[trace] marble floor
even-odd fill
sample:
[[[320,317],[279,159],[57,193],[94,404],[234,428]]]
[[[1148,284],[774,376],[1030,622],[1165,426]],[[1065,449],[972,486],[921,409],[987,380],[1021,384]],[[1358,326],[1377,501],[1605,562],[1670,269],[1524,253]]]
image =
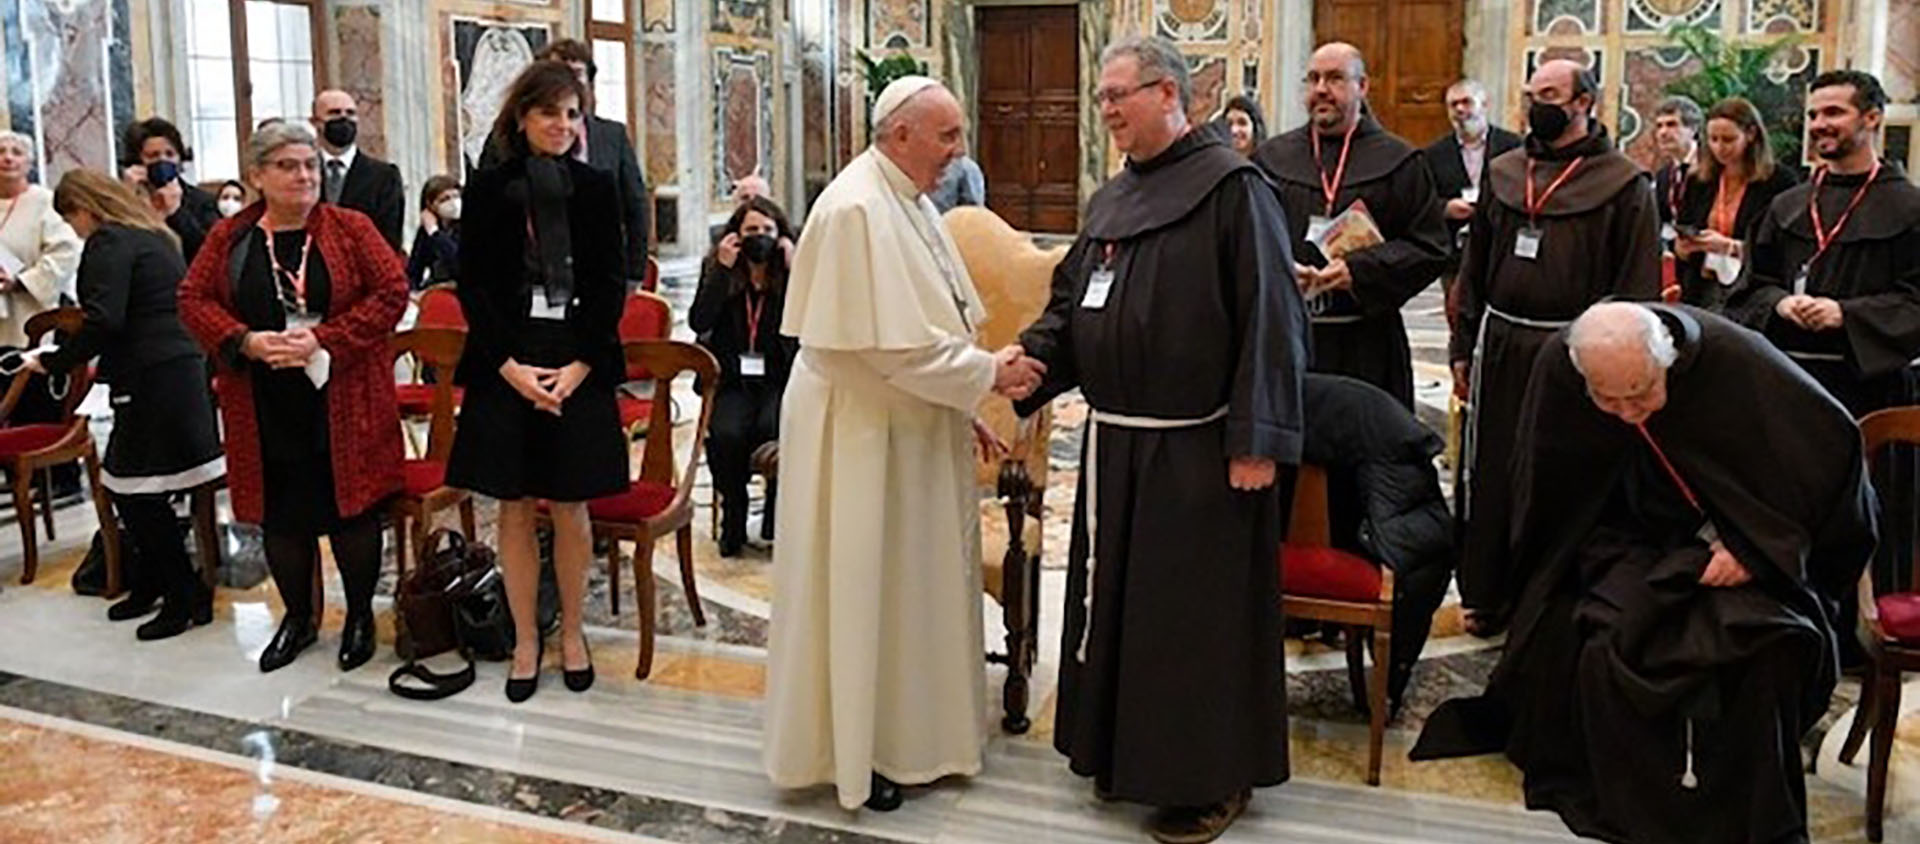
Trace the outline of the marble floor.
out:
[[[320,644],[289,668],[262,676],[254,665],[280,612],[271,587],[236,570],[218,594],[215,623],[168,641],[136,644],[129,626],[105,621],[103,600],[75,595],[67,584],[94,528],[90,507],[69,505],[58,511],[58,540],[42,542],[42,574],[31,586],[18,584],[21,550],[10,512],[0,515],[0,841],[495,841],[628,840],[688,842],[1144,842],[1145,809],[1097,801],[1088,783],[1072,775],[1050,745],[1063,571],[1064,510],[1071,499],[1071,472],[1054,471],[1042,582],[1043,633],[1028,735],[995,737],[982,776],[911,789],[906,807],[894,814],[845,813],[825,788],[786,793],[771,787],[759,770],[768,590],[766,548],[722,560],[708,532],[707,489],[696,492],[696,566],[707,627],[693,626],[669,544],[654,558],[662,635],[651,679],[634,681],[636,609],[630,596],[612,613],[604,567],[594,570],[589,629],[601,681],[587,694],[569,694],[549,672],[539,696],[517,707],[499,695],[504,666],[482,663],[475,688],[438,703],[410,702],[387,693],[384,680],[398,661],[386,646],[371,664],[344,675],[334,668],[340,594],[328,571],[330,620]],[[1499,646],[1461,635],[1455,608],[1442,614],[1401,716],[1390,726],[1382,786],[1364,785],[1366,724],[1347,698],[1342,654],[1321,644],[1289,643],[1289,685],[1294,779],[1258,794],[1248,815],[1223,842],[1539,842],[1572,840],[1556,817],[1522,809],[1517,771],[1496,757],[1414,764],[1404,758],[1413,736],[1439,701],[1479,690]],[[1809,744],[1817,773],[1808,780],[1814,838],[1825,843],[1863,841],[1864,764],[1843,766],[1832,757],[1851,719],[1858,686],[1849,680]],[[1909,686],[1895,759],[1887,841],[1920,842],[1920,679]],[[985,648],[1001,641],[998,608],[985,597]],[[391,643],[389,582],[379,598],[382,643]],[[1053,449],[1070,470],[1071,442],[1064,433]],[[992,667],[988,686],[996,709],[1003,669]],[[1060,413],[1063,432],[1078,412],[1069,405]]]

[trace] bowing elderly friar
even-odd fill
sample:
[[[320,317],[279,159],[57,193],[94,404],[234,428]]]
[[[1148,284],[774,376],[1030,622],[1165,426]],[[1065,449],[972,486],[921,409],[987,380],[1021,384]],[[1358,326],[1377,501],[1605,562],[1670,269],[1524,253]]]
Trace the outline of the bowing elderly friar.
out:
[[[950,235],[926,195],[962,147],[963,119],[953,95],[933,80],[913,75],[893,82],[874,103],[874,145],[851,162],[817,199],[796,252],[781,331],[801,344],[783,400],[780,427],[781,500],[776,523],[766,705],[765,768],[776,785],[793,788],[832,782],[842,806],[890,810],[902,804],[899,786],[979,772],[989,728],[982,631],[978,499],[974,484],[975,408],[990,390],[1035,383],[1042,367],[1009,348],[996,356],[973,344],[985,311]]]
[[[1336,42],[1318,48],[1309,62],[1304,92],[1311,118],[1306,125],[1264,142],[1254,157],[1275,180],[1286,217],[1298,280],[1307,291],[1313,337],[1312,370],[1360,378],[1388,392],[1410,410],[1413,406],[1411,352],[1399,308],[1436,280],[1446,267],[1451,247],[1442,203],[1422,152],[1388,131],[1362,109],[1369,89],[1365,60],[1353,45]],[[1363,208],[1378,229],[1380,241],[1349,252],[1330,255],[1308,241],[1343,215]]]
[[[1276,560],[1284,510],[1276,479],[1299,460],[1303,442],[1302,382],[1308,342],[1303,302],[1294,282],[1283,210],[1261,171],[1227,144],[1223,134],[1187,123],[1192,87],[1185,59],[1165,40],[1132,38],[1105,50],[1097,94],[1103,120],[1127,165],[1091,198],[1082,232],[1055,271],[1049,304],[1020,344],[1048,367],[1040,390],[1015,405],[1027,417],[1056,395],[1077,386],[1091,407],[1074,518],[1054,744],[1103,796],[1159,807],[1150,829],[1161,842],[1206,842],[1218,836],[1244,811],[1254,786],[1276,785],[1289,777],[1284,662]]]
[[[1544,62],[1529,82],[1529,134],[1523,147],[1496,158],[1489,168],[1490,193],[1477,204],[1457,285],[1459,318],[1449,350],[1456,382],[1468,382],[1469,412],[1456,512],[1464,522],[1458,584],[1471,631],[1485,635],[1503,628],[1519,581],[1510,574],[1508,470],[1517,421],[1534,360],[1553,332],[1567,324],[1586,307],[1605,298],[1655,299],[1662,289],[1657,214],[1645,171],[1618,151],[1594,115],[1600,104],[1598,84],[1587,70],[1568,60]]]
[[[1875,542],[1873,493],[1864,476],[1861,436],[1846,409],[1760,335],[1691,306],[1615,302],[1597,305],[1548,341],[1536,362],[1517,430],[1513,549],[1527,568],[1507,645],[1483,697],[1448,701],[1429,720],[1412,756],[1425,759],[1503,751],[1522,771],[1528,807],[1556,811],[1574,833],[1615,842],[1806,842],[1807,804],[1800,739],[1826,713],[1838,674],[1837,638],[1852,635],[1854,619],[1837,611],[1838,598],[1853,591]]]

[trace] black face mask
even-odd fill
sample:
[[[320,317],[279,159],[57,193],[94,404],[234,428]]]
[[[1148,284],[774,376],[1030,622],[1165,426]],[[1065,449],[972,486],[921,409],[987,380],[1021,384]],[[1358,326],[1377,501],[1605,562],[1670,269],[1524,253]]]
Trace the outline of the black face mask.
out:
[[[354,119],[345,117],[335,117],[326,121],[323,126],[323,137],[332,146],[343,149],[353,144],[357,135],[357,123]]]
[[[1572,120],[1571,116],[1563,105],[1536,102],[1530,106],[1528,114],[1528,124],[1530,133],[1543,142],[1551,143],[1561,138],[1569,128]]]
[[[741,252],[751,263],[762,264],[766,263],[774,256],[777,244],[775,239],[772,235],[764,234],[757,234],[743,238],[741,244]]]

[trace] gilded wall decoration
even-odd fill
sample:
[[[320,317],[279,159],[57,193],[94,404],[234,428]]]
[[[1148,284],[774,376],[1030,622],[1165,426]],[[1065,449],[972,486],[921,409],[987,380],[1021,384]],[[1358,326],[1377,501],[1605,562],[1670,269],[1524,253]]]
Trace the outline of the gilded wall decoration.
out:
[[[712,0],[711,16],[713,32],[762,39],[772,38],[771,8],[767,0]]]
[[[871,49],[906,50],[930,45],[929,0],[867,0],[866,7],[868,27],[867,42]]]
[[[1154,25],[1156,34],[1176,42],[1217,42],[1227,40],[1229,34],[1228,19],[1230,6],[1227,0],[1154,0]]]

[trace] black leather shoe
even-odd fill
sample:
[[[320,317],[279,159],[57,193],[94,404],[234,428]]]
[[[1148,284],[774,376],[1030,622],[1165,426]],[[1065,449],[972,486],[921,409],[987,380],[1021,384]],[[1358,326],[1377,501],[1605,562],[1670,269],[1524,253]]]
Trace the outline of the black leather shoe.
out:
[[[261,672],[271,672],[284,667],[294,661],[300,653],[317,641],[317,633],[309,616],[303,613],[298,616],[290,613],[283,620],[277,632],[259,658]]]
[[[584,692],[591,688],[595,680],[595,672],[593,667],[590,646],[583,640],[583,646],[586,650],[587,666],[583,669],[576,670],[563,667],[563,680],[566,687],[571,691],[577,693]]]
[[[719,553],[722,558],[736,558],[740,556],[745,546],[744,527],[738,531],[723,529],[719,544]]]
[[[540,668],[544,661],[544,639],[541,639],[537,650],[536,665],[533,676],[523,678],[515,678],[511,676],[512,669],[510,664],[508,678],[505,685],[505,694],[508,700],[513,703],[521,703],[532,697],[538,687]]]
[[[899,785],[876,772],[872,774],[870,794],[864,805],[869,809],[881,812],[890,812],[902,807],[903,797]]]
[[[370,610],[363,613],[349,613],[345,622],[337,661],[340,671],[350,671],[366,663],[374,654],[376,646],[374,621]]]
[[[161,599],[158,594],[148,594],[133,593],[110,606],[107,612],[108,620],[116,622],[130,620],[150,614],[160,608]]]

